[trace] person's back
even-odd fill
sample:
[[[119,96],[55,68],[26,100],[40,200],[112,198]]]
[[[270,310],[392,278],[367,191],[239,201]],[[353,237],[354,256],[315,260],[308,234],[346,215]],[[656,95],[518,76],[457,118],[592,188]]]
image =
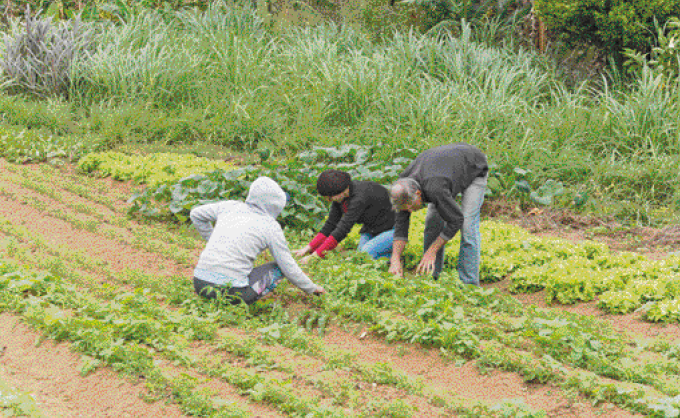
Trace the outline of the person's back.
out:
[[[307,293],[325,293],[324,289],[314,284],[299,267],[291,255],[282,229],[276,219],[284,208],[287,198],[285,192],[270,178],[260,177],[251,185],[246,202],[228,201],[204,205],[192,209],[190,215],[192,222],[201,235],[208,243],[201,255],[194,271],[194,285],[196,292],[200,294],[205,287],[219,287],[223,293],[227,291],[232,295],[237,293],[247,303],[251,303],[260,298],[273,289],[282,277],[286,277],[295,285]],[[269,249],[276,262],[253,269],[255,259],[264,249]],[[209,297],[215,297],[214,291]]]
[[[216,216],[217,220],[208,242],[200,257],[196,268],[220,274],[229,280],[232,286],[245,286],[248,282],[247,276],[253,268],[254,261],[261,252],[268,248],[268,238],[280,228],[275,219],[246,203],[234,201],[216,203]]]

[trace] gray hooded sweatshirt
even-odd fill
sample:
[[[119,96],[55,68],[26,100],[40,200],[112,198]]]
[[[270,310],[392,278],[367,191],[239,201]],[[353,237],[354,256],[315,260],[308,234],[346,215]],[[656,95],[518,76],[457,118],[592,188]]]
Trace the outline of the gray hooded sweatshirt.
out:
[[[199,259],[193,275],[198,279],[219,285],[230,285],[234,287],[245,287],[249,285],[248,276],[253,268],[256,257],[264,250],[268,248],[285,277],[298,287],[307,293],[312,293],[317,287],[301,269],[291,255],[282,228],[276,220],[286,204],[286,194],[275,181],[267,177],[260,177],[252,183],[245,203],[237,201],[226,201],[199,206],[191,210],[190,217],[195,227],[203,238],[208,242]]]

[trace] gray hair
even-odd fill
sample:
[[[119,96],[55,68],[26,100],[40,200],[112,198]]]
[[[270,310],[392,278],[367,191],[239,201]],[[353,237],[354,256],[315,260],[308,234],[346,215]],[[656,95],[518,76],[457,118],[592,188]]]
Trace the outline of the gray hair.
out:
[[[417,197],[416,192],[422,190],[419,184],[416,180],[406,177],[404,178],[400,178],[393,183],[390,190],[390,200],[395,211],[401,211],[405,206],[414,202]]]

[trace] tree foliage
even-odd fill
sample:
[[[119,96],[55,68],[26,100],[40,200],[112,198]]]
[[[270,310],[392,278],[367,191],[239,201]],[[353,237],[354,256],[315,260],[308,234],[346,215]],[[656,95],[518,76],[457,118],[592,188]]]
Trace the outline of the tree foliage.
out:
[[[620,61],[626,48],[642,52],[650,52],[656,36],[655,22],[665,22],[674,16],[680,16],[680,2],[675,0],[535,0],[534,5],[535,12],[542,18],[549,30],[560,37],[570,46],[587,45],[594,45]]]
[[[645,67],[649,67],[658,73],[663,74],[667,79],[672,81],[680,75],[680,18],[672,18],[664,27],[658,29],[656,45],[648,55],[631,49],[626,49],[625,54],[628,59],[624,64],[635,70],[639,70]]]

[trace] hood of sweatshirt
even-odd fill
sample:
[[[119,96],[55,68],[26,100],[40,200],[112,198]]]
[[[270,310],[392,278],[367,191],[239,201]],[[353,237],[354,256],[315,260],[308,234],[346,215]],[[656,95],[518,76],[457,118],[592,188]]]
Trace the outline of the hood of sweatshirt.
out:
[[[286,204],[287,199],[286,194],[280,186],[275,181],[268,177],[260,177],[251,184],[246,201],[246,203],[259,209],[265,213],[275,218],[279,216]]]

